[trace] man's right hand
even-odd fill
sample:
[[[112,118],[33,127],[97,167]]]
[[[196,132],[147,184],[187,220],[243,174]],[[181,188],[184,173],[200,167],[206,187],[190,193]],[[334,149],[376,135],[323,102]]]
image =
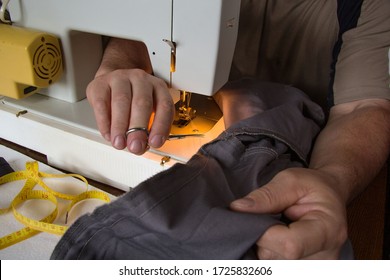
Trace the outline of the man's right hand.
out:
[[[174,115],[174,105],[166,84],[164,81],[140,69],[119,69],[95,76],[97,77],[87,86],[87,97],[90,103],[93,108],[99,131],[106,140],[111,142],[116,149],[123,149],[127,147],[129,151],[135,154],[140,155],[147,151],[148,147],[158,148],[162,146],[167,139],[170,132],[170,128]],[[126,138],[126,131],[130,128],[136,127],[144,127],[150,129],[149,136],[143,131],[136,131],[129,134]],[[153,122],[149,123],[153,114]]]

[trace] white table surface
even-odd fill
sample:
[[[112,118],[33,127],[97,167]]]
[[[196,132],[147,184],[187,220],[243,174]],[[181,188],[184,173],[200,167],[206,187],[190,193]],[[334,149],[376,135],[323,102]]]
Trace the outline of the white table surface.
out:
[[[0,251],[0,260],[42,260],[49,259],[52,252],[55,246],[60,239],[60,236],[42,232],[28,239],[4,249]],[[51,202],[39,200],[29,200],[22,205],[20,211],[30,218],[36,219],[40,219],[50,214],[54,206]],[[86,190],[86,185],[80,180],[70,177],[59,179],[45,179],[46,184],[61,192],[73,194],[80,193]],[[25,155],[8,148],[0,144],[0,157],[3,157],[15,171],[24,170],[27,161],[35,161]],[[4,208],[8,207],[11,201],[24,185],[25,180],[0,185],[0,208]],[[96,199],[91,199],[80,202],[74,206],[70,212],[67,225],[69,225],[73,222],[81,215],[90,212],[95,208],[104,202]],[[0,237],[4,236],[25,227],[14,218],[12,211],[0,216]],[[58,198],[58,216],[54,223],[59,224],[64,224],[67,201]],[[58,170],[39,162],[39,170],[46,173],[51,173],[62,174]],[[96,189],[95,187],[89,185],[89,190]],[[116,198],[112,195],[108,194],[112,200]],[[39,187],[34,188],[39,190]]]

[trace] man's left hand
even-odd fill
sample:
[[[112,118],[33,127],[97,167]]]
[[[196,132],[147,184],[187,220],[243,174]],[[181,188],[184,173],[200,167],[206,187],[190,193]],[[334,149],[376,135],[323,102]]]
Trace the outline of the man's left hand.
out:
[[[276,225],[269,228],[257,242],[258,248],[257,254],[260,259],[338,259],[340,250],[347,238],[346,205],[331,187],[334,183],[330,177],[318,170],[299,168],[291,168],[278,173],[269,183],[232,203],[231,208],[236,211],[252,213],[282,213],[292,222],[287,225]]]

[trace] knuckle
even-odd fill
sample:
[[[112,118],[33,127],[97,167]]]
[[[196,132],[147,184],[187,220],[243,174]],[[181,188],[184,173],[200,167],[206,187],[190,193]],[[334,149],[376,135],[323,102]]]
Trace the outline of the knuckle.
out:
[[[120,105],[127,106],[131,101],[131,95],[129,92],[123,91],[116,91],[112,93],[113,102],[115,102]]]
[[[303,245],[300,243],[293,240],[287,238],[282,241],[283,254],[282,254],[285,259],[292,260],[300,259],[303,255]]]
[[[275,195],[272,190],[272,189],[265,186],[266,187],[260,188],[257,192],[253,192],[252,195],[258,196],[262,196],[258,198],[255,197],[255,201],[256,200],[264,201],[262,202],[266,205],[271,205],[274,203],[275,199]]]
[[[336,240],[336,241],[339,246],[343,245],[348,238],[348,232],[347,225],[343,225],[339,228],[338,233]]]
[[[346,226],[341,229],[343,230],[340,230],[340,241],[343,243],[347,240],[348,236],[348,231]]]
[[[110,72],[105,75],[100,76],[94,79],[97,80],[105,80],[110,84],[116,81],[120,80],[124,81],[133,80],[146,80],[149,74],[145,72],[145,71],[141,69],[134,68],[132,69],[116,69],[111,72]]]
[[[150,110],[153,106],[153,100],[149,98],[137,98],[133,100],[133,103],[135,107],[141,109]]]
[[[174,112],[174,104],[172,99],[168,98],[169,99],[166,99],[162,101],[161,101],[159,105],[162,110],[167,113]]]
[[[91,97],[91,95],[94,90],[94,81],[90,82],[87,86],[86,91],[87,98],[90,99]]]
[[[97,101],[93,103],[93,107],[96,112],[98,113],[107,112],[110,105],[105,102],[102,100],[97,100]]]
[[[294,185],[297,181],[298,183],[300,179],[299,173],[297,172],[293,169],[285,169],[276,175],[280,180],[288,182]]]
[[[141,79],[139,80],[144,80],[149,79],[147,78],[151,75],[149,74],[143,70],[141,69],[135,68],[133,69],[129,69],[129,74],[132,78]]]
[[[167,89],[168,87],[165,81],[161,79],[156,77],[155,82],[155,86],[161,88]]]
[[[301,259],[303,256],[303,246],[296,242],[292,240],[287,238],[287,239],[280,240],[281,244],[280,242],[281,247],[276,251],[271,250],[258,246],[257,254],[259,258],[259,259],[266,260],[280,259],[289,260],[294,260]]]
[[[110,107],[110,104],[108,100],[102,96],[98,94],[94,94],[94,92],[92,91],[88,91],[87,94],[87,98],[88,100],[95,112],[100,113],[104,113],[108,111]]]
[[[271,260],[275,258],[273,253],[272,252],[272,251],[260,248],[258,248],[257,254],[259,259],[262,260]]]
[[[258,247],[257,250],[257,257],[261,260],[274,260],[283,259],[283,255],[282,257],[279,253],[272,250],[266,248]]]
[[[98,94],[104,86],[102,84],[100,80],[94,79],[87,85],[86,90],[86,95],[88,99],[88,100],[92,101],[98,96],[97,92]]]

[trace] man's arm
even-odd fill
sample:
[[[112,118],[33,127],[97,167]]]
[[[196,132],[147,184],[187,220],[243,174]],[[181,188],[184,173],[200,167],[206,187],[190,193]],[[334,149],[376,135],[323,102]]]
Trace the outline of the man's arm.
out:
[[[390,101],[378,99],[369,99],[337,105],[332,108],[328,123],[316,140],[309,169],[299,168],[288,169],[279,173],[270,183],[249,194],[246,198],[235,201],[231,206],[233,210],[258,213],[282,212],[293,221],[289,226],[275,226],[270,228],[258,242],[258,256],[263,259],[333,259],[338,258],[339,252],[347,237],[346,204],[368,185],[378,173],[384,164],[389,154],[390,142]]]
[[[152,65],[151,65],[146,45],[142,42],[123,39],[117,38],[111,38],[108,43],[106,48],[102,59],[101,64],[95,76],[96,77],[116,70],[123,69],[141,69],[148,73],[148,74],[152,74]]]
[[[87,97],[94,111],[98,127],[103,137],[118,149],[123,149],[127,146],[128,150],[135,154],[143,154],[150,147],[157,148],[162,146],[169,134],[174,112],[174,106],[166,84],[164,81],[152,75],[152,68],[146,46],[141,42],[112,38],[109,42],[94,80],[87,87]],[[150,127],[149,138],[142,130],[132,133],[125,137],[125,132],[131,127]],[[151,127],[149,123],[153,112],[155,116]]]
[[[334,188],[346,204],[349,202],[369,184],[379,172],[385,163],[389,154],[390,144],[390,101],[379,99],[364,100],[352,102],[334,106],[331,111],[330,117],[327,125],[320,135],[315,144],[310,163],[310,168],[325,172],[336,180],[336,186],[343,186]]]

